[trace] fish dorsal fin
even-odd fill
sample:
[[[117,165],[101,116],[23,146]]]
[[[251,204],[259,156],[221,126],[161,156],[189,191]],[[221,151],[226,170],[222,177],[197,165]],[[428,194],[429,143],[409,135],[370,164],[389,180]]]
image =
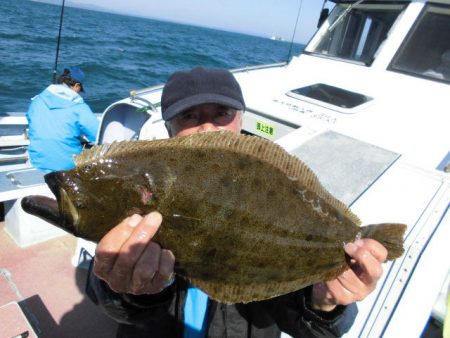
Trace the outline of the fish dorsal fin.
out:
[[[320,183],[313,171],[304,163],[296,157],[290,154],[280,146],[269,140],[260,137],[238,134],[228,131],[220,131],[216,132],[210,132],[198,133],[187,136],[177,137],[169,139],[155,140],[122,141],[92,147],[74,158],[75,164],[79,166],[98,161],[102,159],[118,157],[135,152],[140,152],[148,149],[157,148],[161,149],[173,147],[181,147],[202,149],[217,148],[222,148],[226,151],[232,151],[238,153],[242,153],[259,159],[277,168],[294,181],[298,181],[308,189],[314,192],[327,203],[334,208],[343,212],[343,216],[349,219],[356,224],[360,224],[358,217],[351,212],[346,205],[331,195]]]
[[[175,139],[163,139],[159,140],[153,140],[115,141],[113,143],[109,144],[96,145],[89,149],[85,150],[80,154],[74,156],[74,161],[76,166],[81,166],[93,163],[105,159],[115,158],[138,152],[145,151],[146,149],[170,147],[177,143]]]
[[[77,155],[76,154],[73,158],[76,167],[81,166],[82,166],[91,162],[94,162],[104,157],[103,156],[103,155],[107,150],[110,145],[111,144],[103,144],[101,145],[97,145],[92,147],[92,148],[85,150],[83,150],[81,154]]]

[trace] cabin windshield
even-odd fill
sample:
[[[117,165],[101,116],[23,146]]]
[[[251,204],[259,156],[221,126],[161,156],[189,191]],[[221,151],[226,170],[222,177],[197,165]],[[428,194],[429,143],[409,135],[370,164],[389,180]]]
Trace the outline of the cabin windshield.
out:
[[[427,4],[422,13],[418,21],[408,35],[405,41],[394,58],[388,69],[424,78],[450,83],[450,8],[437,5]]]
[[[359,63],[367,65],[371,65],[375,57],[376,52],[381,44],[386,38],[388,32],[400,13],[405,7],[405,5],[386,4],[362,4],[358,5],[344,4],[337,4],[326,21],[321,27],[319,31],[305,50],[305,52],[322,56],[331,57]]]

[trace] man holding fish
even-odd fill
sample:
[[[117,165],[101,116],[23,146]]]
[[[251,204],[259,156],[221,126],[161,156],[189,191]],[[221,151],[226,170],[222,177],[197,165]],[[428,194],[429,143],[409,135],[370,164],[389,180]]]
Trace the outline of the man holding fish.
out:
[[[124,325],[119,326],[118,337],[279,337],[282,330],[295,337],[332,337],[339,336],[346,332],[353,322],[356,312],[355,302],[362,300],[372,292],[382,274],[382,264],[388,256],[386,248],[377,241],[370,239],[361,239],[345,244],[344,251],[351,257],[350,264],[352,268],[345,271],[333,280],[313,285],[297,291],[265,300],[246,303],[224,304],[213,300],[200,290],[192,287],[189,283],[175,275],[176,258],[169,248],[163,248],[152,240],[163,222],[162,215],[156,211],[143,216],[136,214],[125,219],[111,230],[99,241],[92,266],[87,290],[91,299],[102,307],[106,313]],[[240,133],[245,105],[240,87],[232,74],[226,70],[207,68],[195,68],[190,71],[174,73],[165,85],[162,95],[162,115],[170,136],[175,137],[204,132],[224,130]]]

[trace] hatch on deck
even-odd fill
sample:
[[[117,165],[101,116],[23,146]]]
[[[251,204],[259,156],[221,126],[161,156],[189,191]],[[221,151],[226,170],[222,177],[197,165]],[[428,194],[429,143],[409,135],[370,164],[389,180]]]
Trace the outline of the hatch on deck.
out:
[[[373,100],[373,98],[369,96],[337,87],[321,83],[314,84],[294,89],[293,89],[285,94],[289,96],[298,99],[316,104],[334,110],[344,113],[353,113],[355,108],[359,108],[363,105]]]
[[[328,130],[301,144],[295,144],[296,137],[291,138],[292,144],[280,141],[279,144],[288,148],[290,153],[296,156],[304,162],[315,172],[321,183],[328,191],[345,204],[350,205],[356,201],[375,181],[379,179],[400,156],[399,154],[330,130]]]

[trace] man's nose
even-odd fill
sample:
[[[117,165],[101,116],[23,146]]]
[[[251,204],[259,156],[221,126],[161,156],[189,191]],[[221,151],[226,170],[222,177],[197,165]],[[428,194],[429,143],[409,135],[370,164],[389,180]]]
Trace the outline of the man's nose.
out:
[[[219,129],[217,125],[214,123],[210,121],[204,121],[199,127],[199,131],[215,131]]]

